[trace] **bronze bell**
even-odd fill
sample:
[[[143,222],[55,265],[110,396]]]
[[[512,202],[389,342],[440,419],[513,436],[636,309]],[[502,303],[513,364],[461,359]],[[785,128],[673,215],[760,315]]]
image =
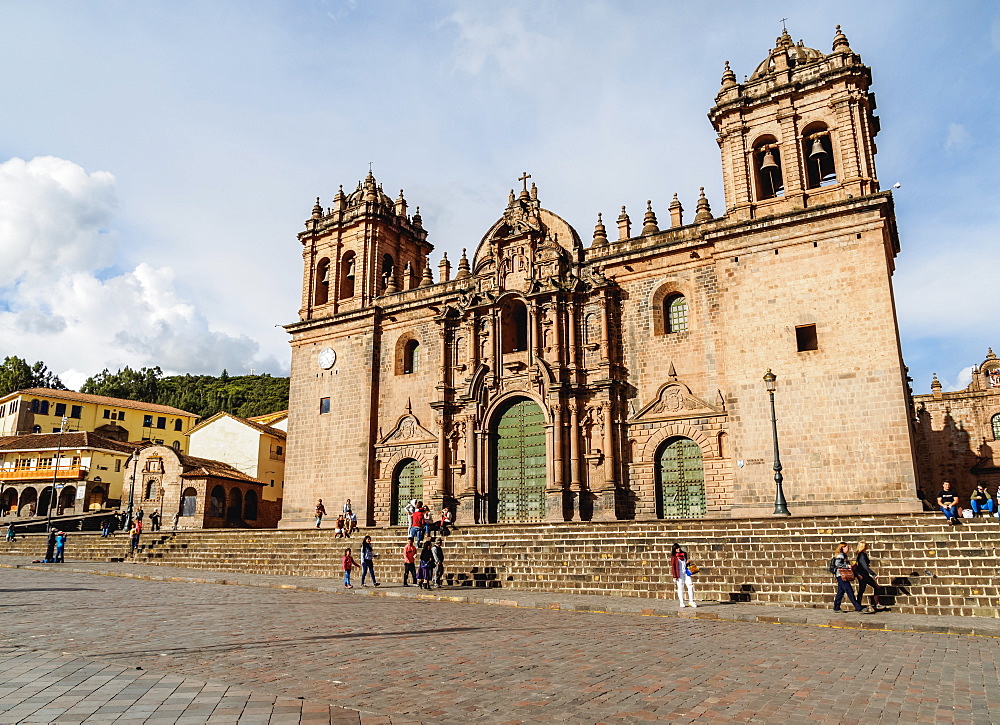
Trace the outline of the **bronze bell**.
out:
[[[771,169],[777,169],[778,165],[774,156],[773,149],[768,149],[764,156],[760,166],[760,170]]]
[[[815,136],[813,140],[812,147],[809,156],[811,158],[823,155],[827,153],[823,146],[822,141],[820,136]]]

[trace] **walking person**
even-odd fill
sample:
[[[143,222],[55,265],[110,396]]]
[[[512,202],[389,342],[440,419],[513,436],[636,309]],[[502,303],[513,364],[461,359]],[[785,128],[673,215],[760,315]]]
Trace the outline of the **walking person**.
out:
[[[417,573],[415,564],[415,560],[417,552],[417,548],[414,544],[414,538],[409,537],[403,551],[404,572],[403,583],[404,588],[410,586],[407,582],[410,577],[412,577],[413,582],[417,584]]]
[[[871,612],[877,612],[882,609],[879,599],[879,587],[875,578],[875,573],[871,567],[867,541],[859,541],[856,550],[856,557],[855,574],[859,581],[857,599],[863,605],[863,597],[866,587],[870,585],[872,589],[871,604]]]
[[[362,571],[361,582],[361,586],[365,587],[366,576],[370,573],[372,581],[375,587],[380,586],[376,578],[374,568],[374,559],[378,557],[378,554],[374,552],[370,534],[366,535],[363,540],[361,546]]]
[[[64,553],[67,536],[64,531],[57,531],[55,538],[55,552],[54,563],[64,563]]]
[[[137,521],[132,526],[129,533],[130,539],[130,555],[135,555],[138,550],[141,532],[141,523]]]
[[[829,569],[836,579],[838,587],[834,602],[833,611],[842,613],[841,603],[845,594],[854,607],[855,611],[859,612],[863,610],[855,596],[852,582],[855,577],[850,558],[851,548],[847,542],[840,542],[835,550],[834,555],[830,562]]]
[[[54,553],[55,547],[56,531],[54,527],[49,529],[46,544],[46,550],[44,559],[44,563],[53,563],[55,554]]]
[[[694,597],[693,581],[688,567],[689,563],[687,552],[678,543],[674,543],[671,552],[671,571],[673,579],[677,587],[677,593],[680,607],[685,608],[684,591],[686,587],[688,599],[688,606],[696,608],[697,604]]]
[[[439,537],[433,539],[431,548],[434,564],[434,581],[437,587],[441,589],[444,570],[444,554],[442,546],[443,540]]]
[[[344,554],[342,562],[344,571],[344,587],[349,589],[354,587],[351,583],[351,570],[359,565],[353,556],[352,548],[346,548]]]
[[[433,555],[431,551],[431,544],[429,540],[424,542],[420,552],[419,566],[417,572],[418,587],[425,589],[431,589],[431,576],[433,564]]]
[[[172,531],[176,532],[178,528],[180,513],[175,511],[172,518]]]
[[[150,514],[150,531],[160,531],[161,518],[160,514],[157,509],[153,509],[155,510]]]
[[[317,529],[320,528],[323,516],[327,513],[324,505],[322,499],[319,499],[315,509],[315,526]]]
[[[13,522],[10,522],[7,528],[6,537],[6,541],[11,542],[15,541],[15,526]]]
[[[937,499],[937,503],[941,511],[948,520],[950,525],[955,525],[959,524],[959,515],[957,501],[957,497],[951,490],[951,483],[945,480],[942,484],[942,489],[938,494]]]

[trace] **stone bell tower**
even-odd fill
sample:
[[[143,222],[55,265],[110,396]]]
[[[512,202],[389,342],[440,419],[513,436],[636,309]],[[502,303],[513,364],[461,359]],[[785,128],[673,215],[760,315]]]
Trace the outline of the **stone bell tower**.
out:
[[[787,30],[777,39],[775,47],[742,85],[726,62],[721,88],[709,117],[717,132],[722,158],[727,214],[736,219],[753,219],[867,195],[879,191],[874,162],[879,121],[874,115],[875,95],[869,92],[871,73],[851,47],[838,25],[829,55],[794,42]]]
[[[428,256],[433,248],[427,241],[418,208],[411,218],[407,213],[407,204],[401,191],[395,202],[385,193],[370,172],[350,195],[345,195],[342,186],[335,196],[331,207],[324,210],[318,200],[299,239],[303,246],[304,267],[300,319],[307,320],[366,307],[378,296],[395,293],[431,283]]]

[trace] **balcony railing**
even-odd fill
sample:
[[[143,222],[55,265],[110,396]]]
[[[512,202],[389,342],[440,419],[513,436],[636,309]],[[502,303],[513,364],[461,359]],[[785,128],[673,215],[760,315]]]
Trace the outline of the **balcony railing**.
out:
[[[58,470],[53,466],[41,467],[0,469],[0,481],[39,480],[50,480],[54,477],[58,480],[79,480],[87,475],[88,469],[78,464],[74,466],[59,466]]]

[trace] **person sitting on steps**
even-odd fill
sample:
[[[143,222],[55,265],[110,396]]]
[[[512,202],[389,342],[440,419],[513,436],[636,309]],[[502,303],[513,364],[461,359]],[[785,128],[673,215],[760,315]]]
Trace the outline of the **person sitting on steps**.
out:
[[[995,502],[983,485],[978,485],[970,498],[970,505],[975,517],[981,517],[984,511],[988,511],[989,516],[993,516],[996,512],[996,506]]]
[[[938,494],[937,499],[937,503],[942,513],[948,520],[950,525],[955,525],[959,524],[959,512],[957,502],[957,497],[951,490],[951,483],[945,480],[942,484],[942,489]]]

